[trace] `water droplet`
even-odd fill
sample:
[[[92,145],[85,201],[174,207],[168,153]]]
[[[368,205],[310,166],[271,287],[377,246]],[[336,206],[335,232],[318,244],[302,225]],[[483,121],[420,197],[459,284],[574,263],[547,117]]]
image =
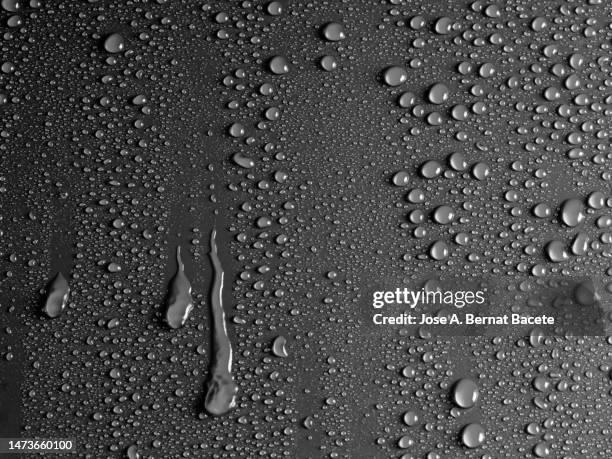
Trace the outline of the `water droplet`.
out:
[[[535,446],[534,445],[533,452],[535,456],[540,458],[547,457],[550,455],[550,448],[547,443],[543,442],[539,442]]]
[[[408,74],[405,68],[400,66],[392,66],[387,68],[384,72],[383,77],[384,82],[389,86],[398,86],[407,81]]]
[[[334,42],[344,40],[346,37],[344,27],[341,23],[334,22],[330,22],[323,27],[322,31],[323,35],[326,40]]]
[[[472,379],[464,378],[458,381],[454,386],[452,393],[452,399],[456,405],[462,408],[471,408],[476,404],[479,398],[479,390],[477,384]]]
[[[436,223],[445,225],[451,223],[455,217],[455,212],[450,206],[443,205],[436,208],[433,215],[433,218]]]
[[[122,270],[121,266],[117,263],[116,262],[112,262],[107,265],[107,270],[112,273],[117,273],[121,271]]]
[[[191,294],[191,285],[185,274],[184,267],[181,256],[180,246],[176,247],[176,258],[177,268],[174,276],[170,283],[167,301],[167,308],[165,318],[166,323],[172,328],[176,329],[184,326],[194,306]]]
[[[440,240],[433,243],[430,248],[429,252],[431,258],[438,261],[445,260],[449,255],[449,250],[448,246],[445,242]]]
[[[434,26],[434,29],[436,33],[442,35],[446,35],[450,33],[452,29],[452,21],[453,20],[448,17],[440,17],[436,22]]]
[[[320,61],[320,65],[322,69],[328,72],[331,72],[337,69],[338,64],[337,60],[334,56],[328,55],[322,57]]]
[[[408,426],[414,426],[419,422],[419,418],[418,414],[414,411],[408,411],[404,414],[403,418],[403,422]]]
[[[472,423],[465,426],[462,431],[461,436],[461,440],[464,445],[469,448],[476,448],[480,446],[484,443],[485,439],[485,431],[481,424],[476,423]]]
[[[289,73],[290,69],[290,65],[288,59],[283,56],[274,56],[269,62],[269,68],[271,72],[277,75],[281,75]]]
[[[277,336],[279,337],[276,337],[273,343],[272,350],[273,354],[277,356],[278,357],[284,358],[288,357],[288,353],[286,349],[286,340],[287,339],[282,336]]]
[[[482,162],[476,163],[472,169],[472,176],[478,180],[484,180],[488,177],[490,173],[490,169],[488,165],[488,164]]]
[[[142,456],[139,454],[138,449],[136,445],[131,445],[127,450],[126,452],[128,459],[141,459]]]
[[[51,318],[59,317],[63,312],[67,304],[69,293],[70,291],[68,282],[61,272],[58,272],[48,288],[46,300],[45,299],[44,311],[47,316]]]
[[[550,261],[559,263],[565,261],[569,258],[569,254],[567,252],[565,248],[565,244],[561,241],[557,240],[553,240],[548,243],[546,247],[546,254]]]
[[[442,171],[442,165],[437,161],[433,160],[429,160],[422,165],[420,169],[420,173],[424,178],[431,179],[436,177],[440,175]]]
[[[393,176],[392,181],[395,186],[400,187],[407,186],[409,182],[409,176],[408,172],[404,171],[399,171]]]
[[[113,33],[106,38],[104,42],[104,48],[107,52],[112,53],[119,53],[125,50],[125,39],[121,34],[117,33]]]
[[[448,100],[450,92],[448,87],[444,84],[440,83],[435,83],[430,89],[428,93],[428,100],[433,104],[439,105],[443,103]]]
[[[243,168],[249,169],[254,167],[256,162],[252,159],[245,156],[242,153],[238,152],[232,156],[232,161],[233,159],[234,163]]]
[[[584,221],[586,216],[585,211],[585,207],[582,201],[575,198],[566,200],[562,205],[561,210],[561,219],[564,224],[570,227],[576,227]]]

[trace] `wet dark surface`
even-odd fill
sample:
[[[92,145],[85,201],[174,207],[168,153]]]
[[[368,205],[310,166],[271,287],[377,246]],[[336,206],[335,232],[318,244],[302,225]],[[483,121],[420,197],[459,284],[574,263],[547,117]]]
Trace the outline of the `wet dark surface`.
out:
[[[71,1],[0,1],[3,36],[0,69],[0,437],[74,438],[81,458],[186,458],[607,458],[612,456],[610,436],[610,336],[444,337],[386,326],[373,333],[363,310],[365,286],[442,276],[455,279],[502,278],[520,293],[554,277],[592,278],[604,304],[609,304],[612,244],[610,148],[612,5],[603,1],[480,2],[372,1],[321,2]],[[224,277],[221,306],[232,355],[231,376],[238,390],[226,392],[220,409],[206,410],[206,397],[219,360],[227,367],[226,341],[216,342],[214,293],[220,289],[209,253],[213,228]],[[193,310],[182,288],[178,329],[167,326],[166,315],[172,278],[178,272],[175,247],[180,246]],[[52,319],[43,311],[50,283],[61,272],[71,287],[64,310]]]

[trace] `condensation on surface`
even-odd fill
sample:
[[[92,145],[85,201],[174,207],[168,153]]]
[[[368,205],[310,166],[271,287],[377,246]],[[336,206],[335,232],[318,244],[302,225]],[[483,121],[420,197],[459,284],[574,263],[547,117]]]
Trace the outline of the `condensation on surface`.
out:
[[[510,310],[552,278],[589,278],[572,292],[579,307],[610,302],[612,237],[610,150],[612,4],[602,1],[481,2],[402,0],[332,2],[274,1],[0,1],[3,52],[0,61],[0,352],[3,381],[18,382],[22,408],[6,437],[75,438],[82,458],[212,457],[219,459],[263,457],[334,458],[610,458],[610,336],[549,336],[537,327],[518,337],[437,337],[425,326],[412,333],[397,327],[370,332],[363,309],[364,286],[374,281],[452,278],[466,283],[487,276],[509,280]],[[0,404],[6,406],[16,395],[0,383]]]

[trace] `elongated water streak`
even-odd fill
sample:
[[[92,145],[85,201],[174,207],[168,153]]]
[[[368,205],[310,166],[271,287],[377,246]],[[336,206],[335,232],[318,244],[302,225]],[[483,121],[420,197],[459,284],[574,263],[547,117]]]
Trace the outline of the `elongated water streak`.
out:
[[[211,414],[218,415],[226,413],[235,406],[235,400],[238,388],[233,379],[232,372],[232,351],[231,342],[227,333],[223,303],[223,292],[224,272],[218,255],[216,243],[216,228],[211,231],[209,255],[213,266],[214,276],[211,294],[211,304],[213,320],[213,357],[211,365],[210,379],[205,400],[205,410]]]

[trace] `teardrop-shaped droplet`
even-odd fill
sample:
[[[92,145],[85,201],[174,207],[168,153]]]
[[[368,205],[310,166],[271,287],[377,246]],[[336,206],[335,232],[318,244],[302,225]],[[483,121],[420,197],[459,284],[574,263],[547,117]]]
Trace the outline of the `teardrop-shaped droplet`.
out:
[[[414,439],[407,435],[403,435],[398,441],[398,447],[402,449],[406,449],[410,448],[414,446]]]
[[[584,232],[579,232],[574,239],[572,243],[571,249],[573,254],[580,256],[582,256],[586,254],[588,248],[589,238],[588,234]]]
[[[232,156],[234,163],[243,168],[249,169],[254,167],[256,165],[255,164],[254,160],[250,158],[245,156],[242,153],[238,152]]]
[[[66,279],[60,271],[54,278],[48,288],[44,308],[45,313],[48,317],[53,318],[59,317],[63,312],[67,304],[70,288],[69,290],[69,285]]]
[[[186,322],[193,308],[193,300],[191,294],[191,285],[184,272],[184,265],[181,258],[180,246],[177,246],[176,255],[177,269],[175,275],[171,281],[169,286],[169,290],[167,302],[167,307],[165,320],[170,327],[175,329],[183,326]]]

